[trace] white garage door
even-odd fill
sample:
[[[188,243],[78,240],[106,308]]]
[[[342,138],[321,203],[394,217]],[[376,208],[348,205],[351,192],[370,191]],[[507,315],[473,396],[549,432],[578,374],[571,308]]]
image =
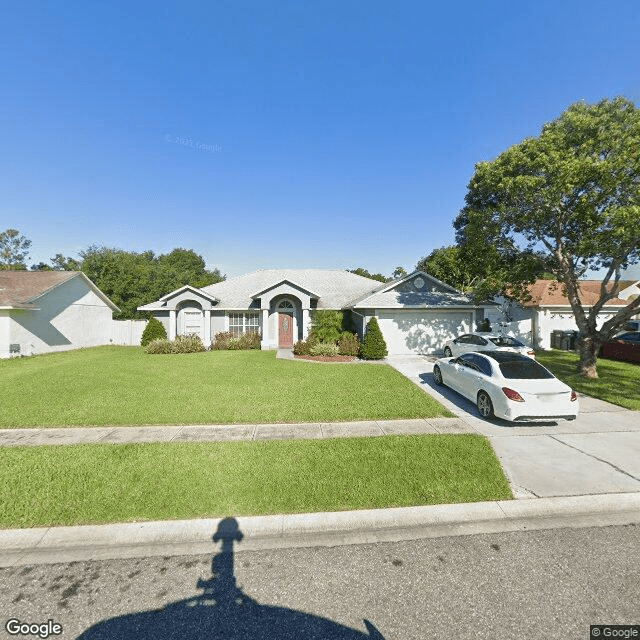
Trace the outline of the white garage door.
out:
[[[390,311],[378,313],[377,317],[390,354],[432,353],[442,351],[445,341],[472,330],[472,312],[447,312],[443,311],[433,312],[417,312]]]

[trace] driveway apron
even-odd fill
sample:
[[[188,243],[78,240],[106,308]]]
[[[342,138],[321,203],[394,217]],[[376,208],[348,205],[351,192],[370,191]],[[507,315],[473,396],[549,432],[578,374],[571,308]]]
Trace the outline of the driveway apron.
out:
[[[474,404],[447,388],[435,385],[432,374],[435,357],[417,356],[389,356],[387,362],[456,414],[476,432],[488,437],[510,482],[515,498],[526,498],[630,492],[640,492],[640,413],[580,394],[580,414],[575,421],[551,421],[515,425],[499,419],[489,421],[481,419]]]

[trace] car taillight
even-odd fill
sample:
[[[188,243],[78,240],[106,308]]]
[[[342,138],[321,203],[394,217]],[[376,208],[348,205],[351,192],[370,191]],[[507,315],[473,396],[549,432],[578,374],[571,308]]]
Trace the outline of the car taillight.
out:
[[[571,396],[570,400],[572,401],[576,401],[577,399],[577,394],[573,389],[571,392]]]
[[[528,352],[527,350],[527,355],[532,357],[535,356],[535,351],[531,350],[529,350]]]
[[[525,401],[520,394],[516,391],[506,387],[503,387],[502,390],[505,395],[511,400],[518,402],[523,402]]]

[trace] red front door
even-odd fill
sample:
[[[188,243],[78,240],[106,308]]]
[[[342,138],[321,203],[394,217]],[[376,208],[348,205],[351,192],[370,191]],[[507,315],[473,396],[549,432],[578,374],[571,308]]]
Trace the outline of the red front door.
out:
[[[285,313],[279,313],[279,347],[284,348],[291,348],[293,345],[293,319],[292,315]]]

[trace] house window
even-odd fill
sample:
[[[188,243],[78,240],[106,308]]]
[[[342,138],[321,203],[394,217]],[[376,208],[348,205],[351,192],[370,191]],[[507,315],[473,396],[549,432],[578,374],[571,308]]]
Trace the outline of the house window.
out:
[[[259,313],[229,313],[229,332],[238,337],[246,333],[259,333]]]
[[[277,309],[282,310],[293,310],[294,306],[292,302],[288,300],[284,300],[280,301],[277,306]]]

